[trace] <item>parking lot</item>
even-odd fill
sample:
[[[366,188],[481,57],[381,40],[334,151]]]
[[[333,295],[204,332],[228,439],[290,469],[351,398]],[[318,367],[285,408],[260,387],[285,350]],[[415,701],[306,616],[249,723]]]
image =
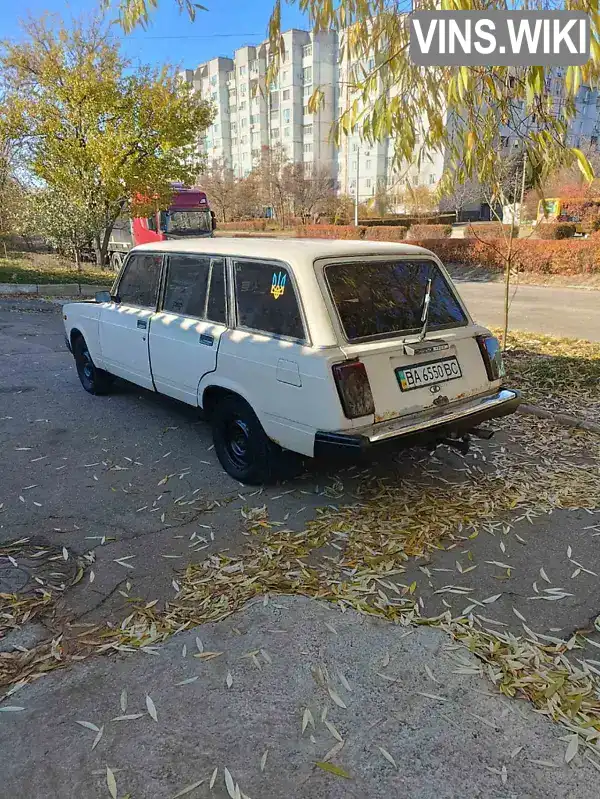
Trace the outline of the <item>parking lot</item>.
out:
[[[131,611],[132,602],[161,608],[181,592],[190,597],[185,568],[215,558],[205,574],[214,578],[214,594],[237,606],[222,585],[228,573],[241,601],[253,594],[239,579],[240,572],[255,575],[255,562],[270,547],[265,583],[273,591],[319,596],[356,608],[362,592],[375,594],[375,606],[387,612],[392,605],[402,611],[411,597],[417,598],[420,615],[475,613],[478,629],[566,639],[583,629],[592,643],[573,652],[574,662],[599,660],[594,622],[600,611],[597,584],[600,567],[600,521],[598,495],[600,454],[597,437],[554,427],[551,422],[518,416],[501,424],[492,442],[477,445],[467,457],[441,448],[433,457],[419,450],[368,464],[312,464],[305,474],[285,484],[260,489],[239,485],[223,472],[212,451],[210,430],[192,409],[119,381],[108,397],[92,397],[81,389],[70,354],[65,350],[60,307],[51,303],[4,300],[0,307],[0,542],[27,538],[83,568],[79,579],[61,600],[56,624],[117,624]],[[18,590],[36,571],[2,560],[2,591]],[[49,630],[38,624],[13,639],[28,647],[48,636]],[[382,559],[391,564],[387,576],[380,567]]]

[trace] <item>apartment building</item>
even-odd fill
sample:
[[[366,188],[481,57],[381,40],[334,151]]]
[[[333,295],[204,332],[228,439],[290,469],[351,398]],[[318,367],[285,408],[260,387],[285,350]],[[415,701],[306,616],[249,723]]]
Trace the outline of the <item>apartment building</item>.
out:
[[[284,54],[275,84],[267,86],[266,75],[269,62],[269,41],[237,49],[232,58],[219,57],[201,64],[194,70],[184,70],[180,76],[193,86],[204,98],[213,101],[217,115],[199,146],[209,162],[219,160],[230,166],[238,177],[246,176],[258,163],[265,149],[280,146],[291,161],[305,163],[308,174],[318,167],[335,171],[335,148],[329,134],[335,117],[335,81],[336,35],[332,33],[313,34],[306,31],[292,29],[283,33]],[[324,102],[311,114],[307,104],[317,85],[324,91]]]
[[[199,145],[209,161],[223,161],[240,177],[247,175],[258,163],[265,149],[280,146],[291,161],[305,163],[308,174],[318,168],[329,170],[335,180],[339,192],[358,197],[360,202],[370,201],[381,188],[390,193],[407,184],[435,189],[444,172],[446,157],[445,153],[432,153],[422,158],[420,165],[404,163],[394,168],[394,141],[391,137],[369,144],[356,135],[342,137],[339,146],[335,145],[332,134],[333,123],[357,97],[352,93],[353,75],[363,69],[369,72],[375,67],[372,59],[349,64],[334,32],[316,33],[293,29],[282,33],[285,51],[275,83],[267,88],[266,77],[270,53],[269,41],[237,49],[231,57],[218,57],[180,73],[203,97],[212,101],[216,110],[215,120]],[[597,146],[600,127],[600,93],[583,85],[577,99],[577,115],[569,125],[568,144],[585,148]],[[560,112],[562,97],[562,71],[558,67],[549,77],[549,89],[554,98],[556,113]],[[518,151],[518,142],[506,131],[500,129],[500,146],[507,155]],[[311,115],[308,106],[309,99],[317,86],[324,94],[324,103]]]

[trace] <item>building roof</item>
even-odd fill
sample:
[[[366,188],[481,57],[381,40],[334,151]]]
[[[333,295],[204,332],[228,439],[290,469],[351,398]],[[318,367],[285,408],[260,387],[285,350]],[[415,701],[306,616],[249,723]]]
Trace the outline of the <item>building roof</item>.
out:
[[[206,237],[172,239],[165,241],[140,245],[134,250],[187,253],[203,253],[244,257],[277,259],[296,264],[300,262],[311,262],[319,258],[327,258],[363,255],[429,255],[430,251],[415,245],[391,242],[351,240],[306,239],[266,237],[219,237],[214,238]]]

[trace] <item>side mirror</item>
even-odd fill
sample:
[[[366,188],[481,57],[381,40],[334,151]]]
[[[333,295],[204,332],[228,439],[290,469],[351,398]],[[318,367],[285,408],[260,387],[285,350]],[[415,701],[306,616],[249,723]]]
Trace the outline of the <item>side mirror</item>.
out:
[[[113,299],[109,291],[100,291],[95,293],[95,303],[103,303],[112,302]]]

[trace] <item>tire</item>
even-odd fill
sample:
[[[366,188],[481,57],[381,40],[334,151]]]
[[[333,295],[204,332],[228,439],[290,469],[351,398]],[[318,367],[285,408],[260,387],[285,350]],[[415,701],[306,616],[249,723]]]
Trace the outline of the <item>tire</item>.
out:
[[[211,421],[215,450],[221,464],[229,475],[240,482],[252,485],[256,485],[272,481],[276,478],[282,452],[279,446],[268,438],[252,408],[241,397],[230,395],[218,400],[211,414]]]
[[[92,361],[87,345],[83,336],[79,336],[74,342],[73,349],[77,372],[81,383],[84,389],[89,393],[95,395],[100,395],[108,393],[114,379],[113,376],[106,372],[97,368]]]
[[[110,257],[110,266],[113,271],[118,273],[122,266],[124,259],[123,253],[118,252],[113,252]]]

